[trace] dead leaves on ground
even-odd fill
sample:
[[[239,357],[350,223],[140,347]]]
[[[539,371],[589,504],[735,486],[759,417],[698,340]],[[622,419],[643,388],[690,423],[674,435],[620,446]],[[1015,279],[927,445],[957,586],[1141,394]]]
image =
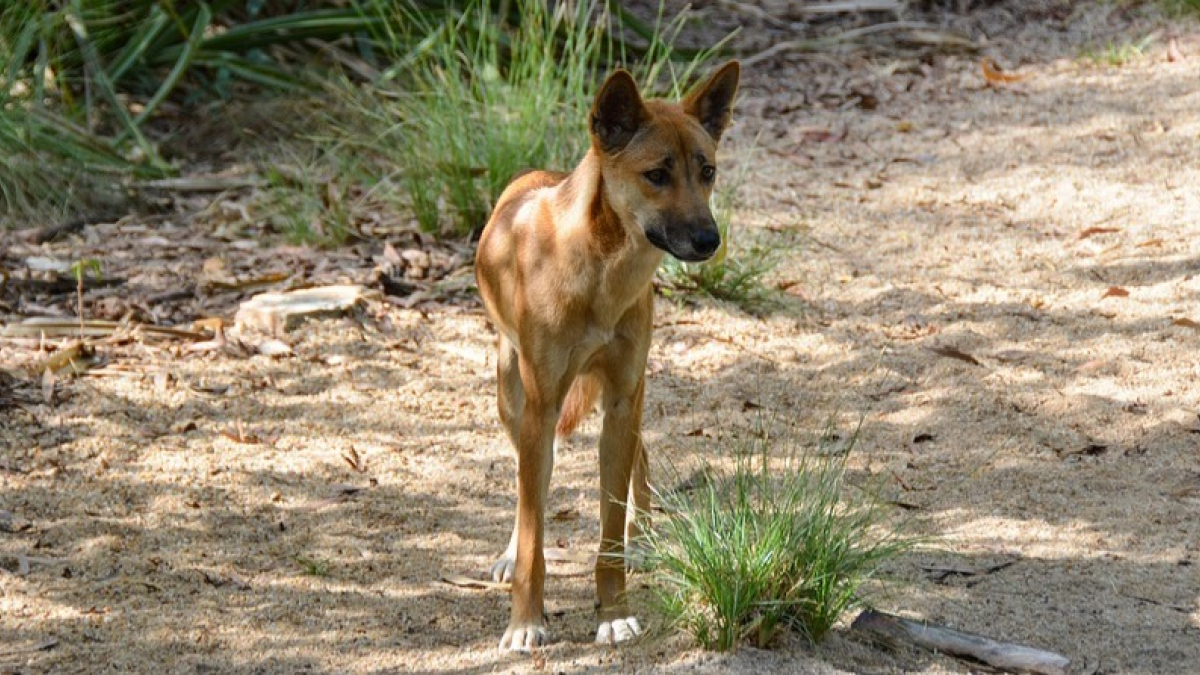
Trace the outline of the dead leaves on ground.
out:
[[[925,350],[943,357],[955,359],[976,366],[982,366],[983,364],[970,354],[951,346],[929,346],[924,348]]]
[[[219,430],[219,434],[235,443],[249,445],[261,445],[274,446],[278,441],[282,435],[282,431],[278,430],[273,430],[262,435],[252,432],[246,430],[242,422],[238,419],[234,429],[225,429]]]
[[[1003,72],[994,60],[986,57],[981,59],[980,64],[983,76],[985,81],[988,85],[993,87],[1012,84],[1023,81],[1030,76],[1027,74],[1015,74]]]

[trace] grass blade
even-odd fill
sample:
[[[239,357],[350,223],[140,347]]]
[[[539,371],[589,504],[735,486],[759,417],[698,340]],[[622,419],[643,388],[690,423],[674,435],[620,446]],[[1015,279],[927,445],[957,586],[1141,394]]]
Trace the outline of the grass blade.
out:
[[[209,8],[206,3],[200,2],[197,16],[180,57],[161,85],[149,101],[144,105],[144,109],[133,121],[134,127],[139,127],[150,116],[177,85],[189,67],[204,37],[205,32],[211,22],[212,16]]]

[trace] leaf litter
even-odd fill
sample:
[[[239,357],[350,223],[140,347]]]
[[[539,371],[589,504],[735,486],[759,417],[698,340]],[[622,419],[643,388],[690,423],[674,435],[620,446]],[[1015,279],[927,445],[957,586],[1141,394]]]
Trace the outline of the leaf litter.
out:
[[[758,414],[751,400],[811,431],[842,412],[871,411],[848,461],[862,475],[899,476],[923,498],[911,515],[950,545],[955,570],[983,570],[997,558],[1021,561],[1001,574],[976,574],[967,588],[938,585],[915,563],[895,571],[911,582],[878,603],[993,637],[1037,641],[1120,673],[1149,666],[1184,673],[1200,656],[1175,607],[1193,611],[1196,539],[1194,459],[1197,393],[1187,386],[1194,347],[1192,260],[1196,170],[1177,151],[1196,132],[1189,101],[1197,65],[1160,56],[1099,74],[1074,62],[1081,34],[1128,28],[1126,12],[1030,5],[1028,33],[1004,33],[1014,10],[982,4],[956,21],[955,33],[990,36],[991,58],[1021,65],[1020,98],[980,86],[979,53],[922,53],[915,30],[857,38],[836,54],[783,49],[751,69],[730,144],[759,134],[767,149],[750,175],[738,237],[785,252],[784,271],[805,289],[803,304],[757,320],[722,308],[659,303],[660,324],[647,389],[647,443],[654,457],[705,458]],[[506,543],[512,516],[512,457],[494,414],[492,337],[472,295],[468,244],[444,246],[403,227],[333,250],[270,244],[271,237],[206,227],[173,214],[68,227],[39,244],[7,233],[0,249],[0,311],[7,326],[36,316],[60,320],[64,334],[0,339],[0,365],[12,384],[0,383],[0,493],[21,495],[19,510],[34,526],[0,536],[0,557],[28,566],[0,595],[0,627],[30,647],[55,634],[56,648],[22,655],[32,670],[63,670],[90,658],[133,673],[169,654],[183,666],[216,673],[284,663],[297,669],[373,672],[416,669],[521,671],[490,650],[508,615],[500,594],[463,594],[437,581],[443,569],[482,574]],[[835,635],[815,659],[799,642],[715,659],[676,642],[633,645],[617,654],[592,648],[592,582],[584,575],[555,577],[548,599],[556,645],[543,654],[547,670],[697,670],[701,672],[969,672],[972,667],[937,655],[916,661]],[[256,294],[353,283],[381,294],[343,315],[305,321],[281,338],[300,358],[263,355],[261,339],[231,329],[238,306]],[[551,501],[549,528],[575,554],[591,552],[595,539],[595,421],[560,456]],[[22,264],[36,255],[63,261],[100,258],[110,285],[85,285],[84,319],[137,322],[143,329],[77,335],[75,281]],[[46,356],[79,339],[101,356],[106,377],[55,378],[50,409],[36,395]],[[1084,224],[1111,222],[1109,208],[1121,208],[1122,230],[1135,245],[1118,260],[1079,257],[1061,243]],[[787,38],[783,5],[762,4],[776,23],[743,31],[751,54]],[[1094,120],[1119,117],[1120,128],[1141,129],[1148,116],[1133,95],[1158,101],[1153,117],[1167,122],[1159,134],[1104,136]],[[1110,319],[1095,313],[1097,264],[1107,286],[1139,289]],[[932,368],[930,354],[959,361],[1018,350],[1038,358],[999,360],[995,368]],[[959,355],[929,351],[918,341],[932,325]],[[855,27],[824,18],[803,27],[816,37]],[[329,561],[326,576],[305,575],[294,560]],[[667,331],[695,337],[679,353],[662,345]],[[877,396],[880,372],[910,384]],[[374,486],[344,458],[350,448],[377,479]],[[219,342],[212,318],[221,318],[225,344],[189,352],[190,343]],[[198,338],[152,335],[145,326],[198,333]],[[64,564],[39,565],[33,545]],[[1178,51],[1192,51],[1190,34],[1180,33]]]

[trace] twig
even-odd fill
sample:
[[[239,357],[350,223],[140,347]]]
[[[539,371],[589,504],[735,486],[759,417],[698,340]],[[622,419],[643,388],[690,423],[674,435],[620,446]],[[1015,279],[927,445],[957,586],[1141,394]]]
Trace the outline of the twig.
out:
[[[766,23],[779,28],[791,28],[791,24],[771,15],[761,8],[750,4],[733,0],[720,0],[719,5],[724,8],[752,16]]]
[[[906,643],[958,657],[967,657],[996,668],[1016,672],[1032,673],[1036,675],[1065,675],[1071,660],[1059,654],[1021,645],[997,642],[988,638],[933,625],[909,620],[881,612],[868,610],[857,616],[851,628],[871,635],[889,644]]]
[[[791,40],[776,44],[760,52],[741,59],[742,65],[747,67],[785,52],[797,51],[812,52],[831,47],[871,35],[895,31],[920,31],[925,42],[930,34],[940,35],[942,42],[973,49],[976,45],[966,37],[945,31],[938,26],[922,22],[897,21],[870,25],[859,28],[843,31],[835,35],[820,38]]]
[[[23,231],[20,235],[25,241],[35,244],[47,243],[67,234],[78,232],[88,225],[111,222],[121,217],[119,215],[111,214],[104,214],[98,216],[81,218],[43,227]]]

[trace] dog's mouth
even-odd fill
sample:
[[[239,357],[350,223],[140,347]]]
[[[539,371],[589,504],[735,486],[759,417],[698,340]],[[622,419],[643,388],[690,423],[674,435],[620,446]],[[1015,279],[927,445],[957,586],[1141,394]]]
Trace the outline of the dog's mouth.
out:
[[[714,228],[712,232],[702,231],[696,233],[700,236],[693,235],[686,238],[672,238],[662,229],[653,227],[645,229],[645,234],[650,243],[681,261],[690,263],[703,262],[711,258],[719,248],[721,238]]]

